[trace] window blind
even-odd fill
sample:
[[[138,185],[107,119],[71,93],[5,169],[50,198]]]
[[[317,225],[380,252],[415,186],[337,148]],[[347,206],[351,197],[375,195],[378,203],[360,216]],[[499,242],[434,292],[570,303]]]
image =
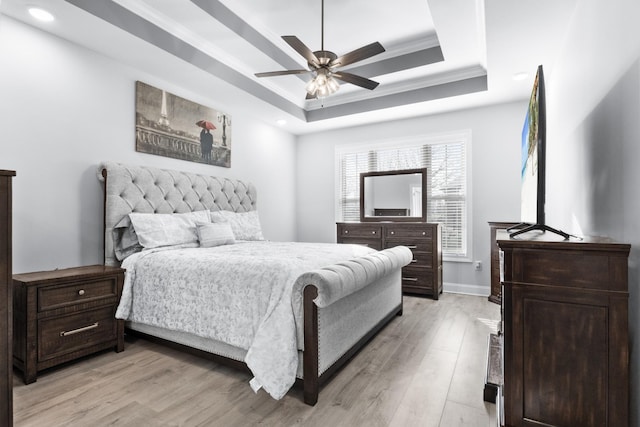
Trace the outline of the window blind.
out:
[[[462,138],[444,142],[432,142],[406,146],[356,150],[340,153],[338,157],[339,165],[339,186],[338,209],[343,221],[358,221],[360,217],[360,173],[367,172],[422,168],[427,167],[427,221],[441,223],[442,231],[442,246],[444,255],[451,257],[463,257],[467,255],[467,188],[466,140]]]

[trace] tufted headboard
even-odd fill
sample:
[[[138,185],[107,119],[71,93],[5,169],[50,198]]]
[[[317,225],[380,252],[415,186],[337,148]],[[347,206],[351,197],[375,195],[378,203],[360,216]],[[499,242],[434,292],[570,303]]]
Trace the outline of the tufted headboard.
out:
[[[256,210],[257,191],[255,187],[250,183],[237,180],[141,166],[130,166],[112,162],[105,162],[100,165],[98,171],[98,179],[104,182],[104,265],[119,265],[119,261],[115,258],[113,236],[114,226],[131,212],[158,213],[183,213],[207,209],[211,211],[225,210],[237,212],[244,212]]]

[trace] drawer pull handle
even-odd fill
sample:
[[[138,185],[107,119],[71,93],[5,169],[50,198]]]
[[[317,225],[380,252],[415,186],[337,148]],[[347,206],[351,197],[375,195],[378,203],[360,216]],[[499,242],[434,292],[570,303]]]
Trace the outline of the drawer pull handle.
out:
[[[393,235],[396,233],[393,231],[391,231],[390,234]]]
[[[372,231],[372,234],[376,234],[376,231]]]
[[[418,260],[415,259],[411,260],[411,263],[417,263],[417,261]]]
[[[63,337],[72,335],[93,329],[98,328],[99,324],[99,322],[92,323],[94,324],[68,331],[64,331],[60,332],[60,336]]]
[[[418,280],[418,278],[408,277],[402,277],[402,280],[417,282]]]
[[[407,245],[406,247],[410,249],[417,249],[417,245]]]
[[[349,230],[345,230],[344,233],[344,234],[348,234],[349,232]]]
[[[79,297],[80,296],[83,296],[85,294],[85,290],[84,289],[80,289],[78,292]]]
[[[423,236],[426,235],[426,232],[423,231],[422,234]]]

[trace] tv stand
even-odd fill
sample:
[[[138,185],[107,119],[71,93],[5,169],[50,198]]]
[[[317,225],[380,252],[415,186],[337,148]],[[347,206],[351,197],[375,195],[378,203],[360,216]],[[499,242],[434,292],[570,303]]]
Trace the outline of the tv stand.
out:
[[[526,232],[538,230],[543,232],[548,231],[559,235],[563,237],[567,241],[571,236],[567,233],[553,228],[543,224],[534,224],[522,223],[515,226],[508,228],[509,236],[511,238],[520,234],[526,233]],[[518,231],[511,232],[511,230],[515,229],[518,228]]]
[[[503,376],[497,378],[498,386],[496,411],[504,427],[545,426],[614,427],[629,426],[629,337],[628,310],[629,298],[628,261],[630,245],[618,243],[606,238],[587,237],[579,241],[559,240],[548,233],[512,240],[506,231],[499,230],[495,239],[502,253],[502,303],[498,354]]]

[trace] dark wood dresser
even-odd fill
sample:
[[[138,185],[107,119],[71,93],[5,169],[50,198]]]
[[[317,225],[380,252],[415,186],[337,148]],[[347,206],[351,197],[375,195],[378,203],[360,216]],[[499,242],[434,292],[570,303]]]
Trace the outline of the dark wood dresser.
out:
[[[410,264],[402,269],[402,287],[404,292],[431,296],[437,300],[442,292],[442,269],[441,226],[436,223],[417,223],[404,222],[400,223],[386,222],[367,222],[363,223],[337,223],[337,243],[363,244],[378,250],[403,245],[411,249],[414,258]]]
[[[13,426],[13,391],[12,387],[13,381],[12,354],[12,235],[12,178],[17,174],[13,171],[0,170],[0,425]]]
[[[497,304],[501,304],[501,290],[500,273],[499,250],[496,240],[496,232],[499,230],[517,226],[520,223],[506,222],[489,222],[490,232],[490,282],[490,297],[489,295],[488,300]]]
[[[583,241],[559,241],[559,236],[549,233],[527,240],[523,237],[510,238],[506,232],[498,231],[497,241],[504,258],[502,305],[503,383],[499,396],[505,426],[555,426],[608,427],[628,426],[629,420],[628,259],[630,245],[615,243],[607,239],[587,238]]]
[[[124,321],[115,319],[115,312],[122,293],[124,278],[124,270],[120,268],[97,265],[14,275],[14,345],[13,364],[23,372],[24,382],[28,384],[36,381],[38,371],[105,349],[113,347],[117,352],[124,351]]]

